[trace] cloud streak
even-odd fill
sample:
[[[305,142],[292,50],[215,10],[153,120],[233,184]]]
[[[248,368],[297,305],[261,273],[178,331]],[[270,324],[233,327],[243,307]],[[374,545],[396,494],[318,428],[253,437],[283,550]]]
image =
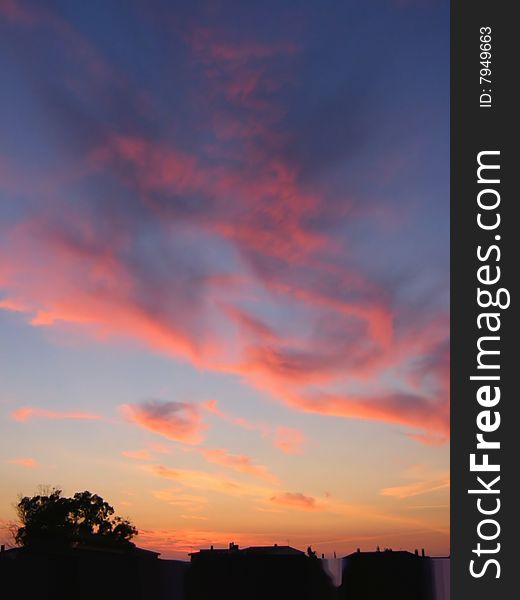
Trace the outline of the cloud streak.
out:
[[[268,481],[274,482],[278,479],[263,465],[257,465],[253,463],[251,458],[245,455],[230,454],[226,449],[220,448],[204,448],[199,451],[208,462],[222,466],[238,472],[246,474]]]
[[[380,491],[380,495],[400,499],[404,499],[430,493],[449,490],[450,484],[449,472],[428,470],[424,465],[419,464],[411,467],[404,473],[404,478],[413,480],[408,483],[384,488]]]
[[[38,466],[38,461],[37,461],[33,458],[29,457],[25,457],[23,458],[18,458],[10,459],[6,461],[8,464],[17,465],[27,468],[34,468]]]
[[[303,451],[303,445],[305,440],[303,434],[298,429],[281,426],[276,427],[275,437],[272,444],[286,454],[301,454]]]
[[[251,431],[258,431],[262,437],[270,441],[274,447],[287,454],[299,454],[303,452],[303,447],[305,440],[303,433],[299,429],[278,425],[274,426],[264,422],[254,422],[248,419],[225,412],[218,406],[217,400],[213,400],[202,401],[201,406],[211,414],[216,416],[233,425]]]
[[[34,418],[42,418],[56,420],[100,420],[104,417],[85,411],[56,411],[30,406],[24,406],[14,410],[11,414],[12,419],[19,422],[25,422]]]
[[[318,510],[319,506],[316,502],[315,498],[300,493],[286,492],[270,498],[271,502],[293,509],[297,509],[311,511]]]
[[[135,405],[121,405],[120,409],[125,418],[139,426],[172,440],[188,444],[197,444],[203,439],[202,434],[205,426],[202,422],[198,409],[195,405],[182,402],[164,402],[157,400],[152,400]]]

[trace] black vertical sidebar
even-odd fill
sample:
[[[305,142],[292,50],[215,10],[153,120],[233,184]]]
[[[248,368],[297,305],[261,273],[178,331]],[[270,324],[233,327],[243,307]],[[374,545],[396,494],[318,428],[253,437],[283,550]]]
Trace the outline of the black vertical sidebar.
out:
[[[452,0],[451,9],[451,445],[451,600],[499,600],[520,597],[520,470],[520,423],[518,407],[520,403],[520,331],[518,325],[520,262],[520,171],[518,144],[518,86],[520,26],[513,14],[515,3],[505,1]],[[475,463],[481,465],[487,460],[496,471],[470,471],[470,455],[475,453]],[[481,294],[481,304],[495,301],[496,306],[483,307],[478,304],[478,288],[488,290],[492,296]],[[485,442],[500,442],[500,448],[487,446],[477,449],[479,432]],[[478,179],[479,153],[481,162],[498,168],[483,168]],[[499,288],[509,291],[511,305],[506,309],[508,294]],[[484,312],[496,316],[479,318]],[[488,492],[477,476],[489,487]],[[487,397],[485,385],[490,385]],[[474,575],[470,573],[472,559]]]

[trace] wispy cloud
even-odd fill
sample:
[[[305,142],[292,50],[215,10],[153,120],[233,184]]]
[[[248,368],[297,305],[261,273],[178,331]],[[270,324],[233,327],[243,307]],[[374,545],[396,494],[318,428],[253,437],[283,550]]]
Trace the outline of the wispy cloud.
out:
[[[220,448],[204,448],[199,451],[207,461],[218,465],[268,481],[275,481],[278,479],[265,466],[254,464],[251,458],[245,455],[230,454],[226,449]]]
[[[270,440],[273,446],[285,453],[290,454],[299,454],[303,452],[303,447],[305,440],[303,433],[296,428],[279,425],[274,426],[265,422],[255,422],[245,418],[225,412],[218,405],[217,400],[213,399],[202,402],[201,406],[210,413],[215,415],[227,422],[250,431],[258,431],[263,438]]]
[[[141,460],[150,460],[153,458],[152,454],[149,449],[143,449],[131,451],[121,451],[122,456],[129,458]]]
[[[198,409],[195,405],[183,402],[165,402],[157,400],[152,400],[134,405],[122,404],[120,408],[126,418],[140,426],[170,439],[189,444],[198,444],[202,439],[202,432],[205,426],[202,422]]]
[[[182,489],[178,488],[168,488],[166,489],[158,490],[153,492],[153,496],[157,499],[163,501],[172,506],[180,507],[185,510],[200,511],[206,508],[208,504],[208,499],[204,496],[184,493]]]
[[[433,471],[429,470],[423,465],[414,465],[407,470],[403,476],[407,479],[412,479],[410,482],[395,486],[383,488],[380,495],[402,499],[449,489],[450,483],[449,472],[445,471]]]
[[[206,400],[201,403],[201,406],[210,413],[219,417],[225,421],[247,430],[254,431],[258,431],[262,436],[266,436],[270,435],[271,429],[270,425],[264,422],[256,422],[241,416],[234,415],[224,411],[218,406],[218,401],[214,399]]]
[[[432,492],[449,488],[449,481],[446,479],[438,479],[440,480],[425,481],[421,481],[382,489],[380,493],[384,496],[389,496],[403,499]]]
[[[121,452],[122,456],[138,460],[152,460],[156,455],[161,454],[172,454],[173,450],[171,447],[164,444],[158,443],[150,443],[147,447],[135,450],[125,450]]]
[[[99,415],[84,411],[61,411],[49,410],[37,407],[28,406],[24,406],[12,412],[11,416],[15,421],[24,422],[34,418],[38,418],[55,419],[59,420],[63,419],[78,420],[99,420],[103,418]]]
[[[262,498],[267,497],[273,493],[273,488],[269,488],[246,482],[238,481],[228,477],[204,471],[189,469],[180,469],[172,468],[161,465],[151,465],[144,468],[158,477],[175,481],[182,485],[190,488],[216,492],[232,496],[252,496]]]
[[[34,468],[38,466],[38,461],[37,461],[33,458],[27,457],[23,457],[25,458],[19,458],[9,459],[6,461],[8,464],[17,465],[29,468]]]
[[[299,454],[303,452],[303,446],[305,439],[301,431],[297,429],[281,426],[276,426],[275,436],[273,441],[273,445],[288,454]]]
[[[285,492],[274,496],[270,499],[273,503],[294,509],[298,509],[312,511],[320,509],[315,498],[298,492],[295,493],[291,492]]]

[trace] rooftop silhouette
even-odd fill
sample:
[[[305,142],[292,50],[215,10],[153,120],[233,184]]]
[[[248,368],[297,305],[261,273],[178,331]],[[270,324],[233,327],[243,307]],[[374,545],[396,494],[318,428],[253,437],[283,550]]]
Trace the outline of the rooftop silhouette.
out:
[[[305,552],[287,545],[254,546],[242,548],[231,542],[227,548],[209,547],[190,554],[190,562],[160,559],[160,553],[130,545],[125,547],[100,544],[60,546],[40,544],[3,550],[0,554],[0,576],[5,590],[11,589],[18,599],[41,598],[108,599],[121,598],[132,600],[205,600],[229,597],[263,600],[301,599],[306,600],[398,600],[449,600],[449,561],[447,557],[433,558],[418,552],[383,550],[364,552],[358,551],[343,557],[326,560],[319,559],[311,552]],[[336,587],[330,574],[331,561],[341,569],[341,584]]]
[[[304,552],[293,547],[275,544],[271,546],[254,546],[241,549],[237,544],[230,543],[228,548],[218,549],[211,547],[191,554],[191,563],[186,575],[186,600],[200,600],[213,597],[220,598],[230,597],[257,600],[271,599],[278,600],[296,598],[304,600],[335,600],[336,591],[330,578],[315,554]]]

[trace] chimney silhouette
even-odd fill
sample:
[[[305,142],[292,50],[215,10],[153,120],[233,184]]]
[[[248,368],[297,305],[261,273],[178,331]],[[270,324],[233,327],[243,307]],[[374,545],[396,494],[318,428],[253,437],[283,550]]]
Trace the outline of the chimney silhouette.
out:
[[[419,554],[418,549],[415,549],[415,555],[418,556]]]
[[[421,550],[421,556],[424,557],[425,557],[425,552],[423,547]]]

